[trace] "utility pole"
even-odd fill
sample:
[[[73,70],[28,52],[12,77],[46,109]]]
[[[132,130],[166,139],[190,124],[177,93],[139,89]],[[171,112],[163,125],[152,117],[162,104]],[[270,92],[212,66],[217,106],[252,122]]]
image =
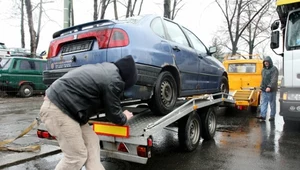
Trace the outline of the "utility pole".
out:
[[[63,25],[64,23],[64,28],[66,28],[70,27],[74,25],[74,21],[73,8],[73,0],[64,0],[64,18]]]

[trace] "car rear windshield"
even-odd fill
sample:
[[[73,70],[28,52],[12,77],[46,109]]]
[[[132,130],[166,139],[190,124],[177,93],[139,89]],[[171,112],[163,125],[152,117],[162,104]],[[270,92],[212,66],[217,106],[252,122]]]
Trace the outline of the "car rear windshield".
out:
[[[0,65],[0,69],[7,69],[9,67],[9,63],[10,59],[8,58],[2,58],[2,60],[0,59],[1,60]]]
[[[229,64],[228,71],[230,73],[255,73],[256,71],[256,64],[252,63],[253,64],[249,63],[242,64],[238,63],[240,64]]]

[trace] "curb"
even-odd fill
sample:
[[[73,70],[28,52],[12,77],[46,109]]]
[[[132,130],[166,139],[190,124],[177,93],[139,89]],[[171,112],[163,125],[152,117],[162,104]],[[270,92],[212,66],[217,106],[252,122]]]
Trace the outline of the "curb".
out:
[[[61,152],[61,150],[58,146],[48,145],[42,145],[41,148],[42,149],[38,152],[10,152],[4,153],[0,155],[1,159],[0,164],[0,169],[5,168],[19,164],[32,160],[38,158],[40,158],[52,155],[57,154]]]

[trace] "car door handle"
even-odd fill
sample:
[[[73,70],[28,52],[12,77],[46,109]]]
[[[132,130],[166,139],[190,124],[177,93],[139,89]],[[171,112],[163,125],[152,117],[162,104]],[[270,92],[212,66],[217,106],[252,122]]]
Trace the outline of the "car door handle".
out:
[[[177,52],[179,52],[181,50],[177,47],[179,46],[174,46],[172,49]]]
[[[203,56],[200,54],[198,54],[198,57],[201,59],[203,59]]]

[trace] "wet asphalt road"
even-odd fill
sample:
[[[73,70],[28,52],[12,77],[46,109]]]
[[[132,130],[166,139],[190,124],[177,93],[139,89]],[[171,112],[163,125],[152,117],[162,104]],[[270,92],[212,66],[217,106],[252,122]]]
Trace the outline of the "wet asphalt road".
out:
[[[289,125],[285,125],[281,116],[277,114],[275,122],[260,122],[256,120],[255,114],[244,111],[229,111],[225,109],[221,109],[218,113],[218,122],[217,131],[214,140],[206,141],[202,140],[198,148],[193,152],[182,152],[179,148],[176,129],[168,128],[159,133],[154,136],[154,149],[151,158],[146,165],[138,164],[106,158],[102,158],[102,162],[108,170],[191,170],[207,169],[238,170],[243,169],[248,170],[267,170],[280,169],[289,170],[300,169],[300,124]],[[42,97],[39,96],[26,99],[18,98],[0,98],[0,140],[6,139],[13,136],[29,124],[37,115],[42,102]],[[47,170],[54,169],[56,165],[61,158],[62,153],[37,159],[13,166],[5,168],[5,170],[20,170],[24,169],[33,170]],[[20,141],[14,143],[22,145],[22,140],[29,139],[35,143],[47,142],[35,138],[35,132],[33,130]],[[52,142],[53,146],[57,143]],[[0,155],[5,153],[1,152]]]

